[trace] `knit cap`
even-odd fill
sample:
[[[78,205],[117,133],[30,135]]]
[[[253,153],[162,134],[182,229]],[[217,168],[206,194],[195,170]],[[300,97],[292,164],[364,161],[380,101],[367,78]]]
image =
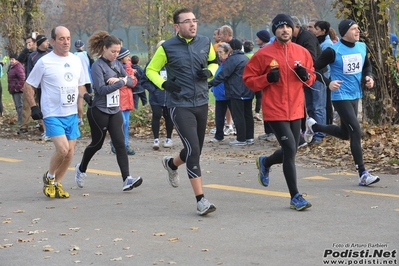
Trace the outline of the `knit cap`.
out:
[[[290,26],[294,31],[294,24],[290,16],[285,14],[278,14],[272,21],[272,31],[275,36],[276,29],[280,26],[282,25],[286,25]]]
[[[339,34],[340,32],[341,37],[343,37],[352,25],[357,24],[354,20],[348,19],[341,21],[338,28],[339,30]]]
[[[125,58],[123,57],[130,56],[130,51],[126,48],[125,47],[121,47],[121,49],[118,56],[117,55],[117,60],[118,60]]]
[[[266,30],[261,30],[257,32],[256,35],[259,39],[266,43],[268,43],[270,40],[270,33]]]

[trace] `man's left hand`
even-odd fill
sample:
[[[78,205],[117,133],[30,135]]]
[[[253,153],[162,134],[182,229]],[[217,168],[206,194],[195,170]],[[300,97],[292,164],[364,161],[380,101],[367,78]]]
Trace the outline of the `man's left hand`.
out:
[[[197,77],[201,80],[206,80],[212,76],[212,72],[206,68],[203,67],[203,65],[201,65],[201,69],[197,71]]]
[[[365,86],[370,89],[371,88],[375,87],[374,86],[374,81],[372,77],[368,76],[366,76],[365,79]]]

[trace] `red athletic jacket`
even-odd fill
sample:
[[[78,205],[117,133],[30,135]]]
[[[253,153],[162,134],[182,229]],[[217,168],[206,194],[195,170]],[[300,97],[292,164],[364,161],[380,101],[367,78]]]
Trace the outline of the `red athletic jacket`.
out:
[[[132,88],[126,87],[128,86],[124,86],[120,88],[120,108],[122,111],[129,110],[134,110],[134,106]],[[131,67],[131,61],[129,60],[125,65],[125,70],[128,75],[132,78],[134,82],[134,86],[138,85],[137,84],[137,79],[134,75],[134,71]]]
[[[276,39],[272,44],[264,47],[256,52],[249,61],[244,69],[243,80],[247,87],[255,92],[263,90],[262,103],[262,108],[263,116],[265,121],[290,121],[302,118],[304,117],[305,101],[303,87],[304,84],[311,86],[314,82],[316,77],[314,73],[313,60],[308,50],[290,41],[285,44],[279,44]],[[273,60],[277,61],[280,74],[279,82],[271,83],[267,82],[267,74],[272,70]],[[294,70],[296,63],[300,63],[304,67],[305,67],[310,75],[309,79],[303,83],[296,75]]]

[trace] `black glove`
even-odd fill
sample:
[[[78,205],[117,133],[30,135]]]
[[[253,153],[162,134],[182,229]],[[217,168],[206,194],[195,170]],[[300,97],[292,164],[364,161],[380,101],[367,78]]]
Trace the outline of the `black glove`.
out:
[[[201,70],[198,70],[197,73],[197,77],[201,80],[205,80],[211,77],[212,75],[211,71],[206,68],[201,64]]]
[[[32,119],[37,120],[43,119],[43,115],[39,107],[38,106],[34,106],[32,107],[31,108],[31,115]]]
[[[88,105],[91,106],[93,102],[93,98],[92,97],[89,93],[85,93],[83,97],[83,98]]]
[[[167,91],[171,93],[175,92],[177,93],[181,92],[181,88],[180,85],[175,82],[175,78],[171,80],[166,80],[162,85],[163,88]]]
[[[309,79],[309,75],[305,68],[299,64],[297,64],[297,65],[294,70],[295,70],[296,73],[302,81],[307,81]]]
[[[273,68],[267,75],[267,81],[270,83],[278,82],[278,81],[280,77],[279,68]]]

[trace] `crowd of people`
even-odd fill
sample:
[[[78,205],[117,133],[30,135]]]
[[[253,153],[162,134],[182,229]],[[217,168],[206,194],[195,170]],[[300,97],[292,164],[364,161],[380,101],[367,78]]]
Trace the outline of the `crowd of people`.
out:
[[[184,146],[176,156],[165,156],[161,162],[167,173],[169,184],[176,189],[180,183],[178,168],[185,163],[186,173],[194,192],[198,215],[205,215],[216,210],[216,206],[205,197],[202,184],[203,174],[200,166],[202,149],[205,141],[208,118],[209,88],[215,97],[215,131],[210,143],[221,143],[226,136],[234,134],[236,138],[229,142],[230,146],[254,145],[254,121],[263,121],[264,133],[258,136],[259,141],[277,141],[281,147],[268,156],[262,155],[256,159],[259,183],[265,187],[269,186],[271,166],[281,164],[291,198],[290,208],[301,211],[313,205],[302,196],[298,188],[295,161],[297,150],[304,145],[316,145],[322,142],[326,134],[349,141],[354,163],[359,175],[359,185],[368,186],[379,181],[379,177],[370,173],[363,162],[360,125],[357,117],[359,101],[362,96],[362,83],[367,89],[374,86],[371,65],[365,44],[359,41],[359,26],[355,21],[347,19],[339,22],[339,39],[328,21],[311,20],[306,25],[294,16],[279,14],[272,19],[271,33],[265,29],[257,31],[255,41],[235,39],[231,26],[224,25],[214,30],[213,39],[197,34],[198,20],[190,9],[182,8],[173,13],[173,25],[176,36],[158,43],[154,55],[143,69],[139,57],[131,54],[119,38],[104,31],[98,31],[89,37],[87,53],[83,40],[74,42],[76,52],[70,53],[71,39],[69,30],[61,25],[51,31],[50,43],[45,35],[35,33],[26,38],[26,46],[20,54],[11,54],[8,75],[8,90],[14,101],[19,128],[18,134],[27,134],[30,117],[38,121],[43,131],[43,140],[51,139],[55,147],[48,169],[43,176],[43,193],[49,198],[69,198],[69,193],[62,188],[62,180],[72,160],[74,150],[85,115],[90,127],[91,139],[75,169],[75,182],[79,188],[84,188],[88,165],[93,157],[103,146],[107,133],[111,139],[111,150],[115,155],[122,179],[122,191],[129,191],[141,185],[144,179],[131,176],[128,156],[136,154],[129,142],[130,113],[149,102],[152,111],[151,126],[153,137],[152,149],[160,149],[160,119],[164,117],[166,130],[163,148],[173,148],[172,133],[174,127]],[[340,116],[341,125],[333,125],[333,111]],[[4,73],[2,62],[0,69]]]

